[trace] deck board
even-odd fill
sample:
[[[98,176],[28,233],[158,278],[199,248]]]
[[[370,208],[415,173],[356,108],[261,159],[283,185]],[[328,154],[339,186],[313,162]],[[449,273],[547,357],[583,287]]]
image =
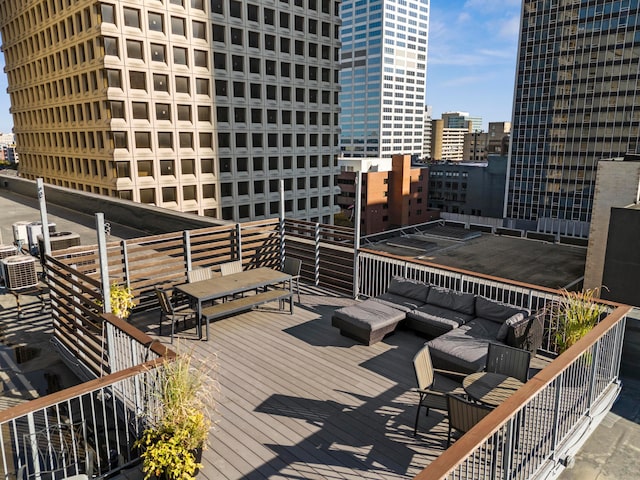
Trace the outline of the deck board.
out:
[[[337,296],[319,289],[309,290],[303,286],[302,304],[296,304],[294,314],[277,310],[277,302],[267,304],[262,308],[210,323],[210,341],[177,340],[175,347],[192,351],[196,357],[210,363],[215,359],[217,363],[216,424],[210,436],[210,448],[204,451],[202,477],[232,479],[294,479],[379,480],[412,478],[443,450],[446,442],[447,425],[441,413],[432,411],[430,416],[422,418],[418,436],[413,438],[413,425],[417,396],[409,390],[414,387],[415,379],[411,360],[425,340],[409,332],[400,331],[375,345],[365,346],[343,336],[330,323],[331,314],[335,308],[353,303],[351,299]],[[157,316],[153,312],[133,322],[151,335],[157,335]],[[165,343],[169,337],[159,337]]]

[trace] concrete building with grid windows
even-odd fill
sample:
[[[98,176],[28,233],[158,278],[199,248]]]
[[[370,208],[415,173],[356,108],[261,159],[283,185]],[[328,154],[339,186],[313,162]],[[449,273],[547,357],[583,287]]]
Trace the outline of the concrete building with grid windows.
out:
[[[338,100],[339,2],[332,0],[70,0],[0,1],[0,25],[22,176],[69,188],[123,198],[185,212],[238,221],[277,216],[280,207],[278,181],[284,178],[286,215],[330,224],[335,208],[338,143]]]
[[[428,31],[430,0],[344,0],[340,6],[342,19],[341,38],[342,42],[340,80],[342,90],[340,94],[341,155],[346,158],[390,158],[395,154],[412,154],[421,157],[423,151]]]
[[[640,151],[640,98],[637,87],[640,77],[640,12],[638,0],[597,0],[582,2],[565,0],[552,2],[525,0],[523,4],[516,79],[508,185],[505,212],[506,225],[511,227],[585,238],[589,233],[597,162],[601,159],[619,157]]]

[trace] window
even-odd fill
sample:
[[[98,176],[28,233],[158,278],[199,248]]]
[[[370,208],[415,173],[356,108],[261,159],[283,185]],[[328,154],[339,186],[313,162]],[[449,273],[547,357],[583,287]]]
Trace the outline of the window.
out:
[[[110,105],[111,118],[125,118],[124,106],[124,102],[122,101],[110,101],[109,107]]]
[[[212,148],[213,146],[212,133],[206,132],[202,132],[198,134],[199,138],[199,144],[200,148]]]
[[[159,120],[171,120],[171,113],[170,104],[159,103],[157,104],[156,105],[156,119]]]
[[[185,185],[187,186],[183,186],[183,199],[184,201],[197,200],[196,191],[196,186],[194,185]]]
[[[209,79],[207,78],[196,78],[196,94],[201,95],[209,95]]]
[[[240,29],[236,28],[232,28],[230,29],[231,35],[231,43],[235,45],[243,45],[243,31]]]
[[[213,159],[209,158],[210,159],[201,159],[200,164],[201,162],[201,172],[204,173],[208,173],[213,174],[214,172],[214,163]]]
[[[174,160],[172,159],[161,159],[160,162],[160,171],[161,175],[169,175],[173,176],[175,175],[175,171]]]
[[[114,148],[121,148],[128,149],[128,147],[127,132],[118,131],[114,131],[113,133],[112,131],[112,136]]]
[[[177,47],[173,47],[173,50],[174,64],[181,65],[188,65],[187,56],[187,49],[185,48]]]
[[[132,115],[134,119],[148,119],[148,104],[145,102],[132,102]]]
[[[233,96],[236,98],[244,98],[245,96],[245,86],[244,82],[233,82]]]
[[[177,201],[177,192],[176,187],[162,187],[161,192],[162,190],[162,196],[163,202],[168,203],[176,203]]]
[[[150,132],[135,132],[135,138],[136,148],[142,148],[151,149],[151,136]],[[151,172],[148,176],[153,176],[152,167],[151,165]],[[152,163],[149,161],[150,165]]]
[[[168,76],[163,74],[153,74],[154,88],[155,91],[164,92],[169,92],[168,85]]]
[[[143,203],[147,204],[151,204],[155,203],[155,189],[153,188],[148,188],[144,189],[140,189],[140,202]]]
[[[181,93],[190,94],[190,82],[189,84],[190,78],[188,77],[176,76],[175,79],[175,85],[176,93]]]
[[[260,48],[260,41],[259,43],[260,35],[256,32],[252,31],[248,31],[248,39],[249,47],[256,48]]]
[[[189,105],[177,105],[177,112],[178,120],[181,121],[191,121],[191,106]]]
[[[225,28],[223,25],[213,24],[212,28],[213,34],[213,41],[215,42],[219,42],[224,43],[225,41]]]
[[[140,14],[139,10],[125,7],[123,8],[124,22],[125,26],[137,28],[140,28]]]
[[[158,147],[161,148],[173,148],[172,132],[158,132]]]
[[[138,59],[142,60],[144,59],[143,54],[143,47],[142,42],[133,40],[127,40],[126,42],[127,54],[128,58],[134,59]]]
[[[151,31],[164,32],[164,28],[163,15],[158,13],[149,12],[148,16],[149,30]]]
[[[196,21],[192,21],[192,27],[193,37],[197,39],[201,39],[206,40],[206,27],[205,23]]]
[[[216,69],[225,70],[226,68],[226,55],[223,53],[218,52],[214,52],[214,58],[213,56],[214,64],[214,68]]]
[[[182,175],[195,175],[195,160],[193,159],[182,159],[181,162],[181,169]]]
[[[152,61],[154,61],[166,63],[166,55],[165,46],[160,44],[155,44],[153,42],[150,46],[151,53],[151,57]]]
[[[183,18],[175,17],[171,17],[171,30],[172,34],[176,35],[185,36],[185,21]]]
[[[118,38],[108,37],[103,37],[104,45],[104,51],[105,55],[109,55],[119,57]]]
[[[205,122],[210,122],[211,120],[211,107],[209,106],[199,106],[197,107],[198,117],[198,121]]]
[[[225,80],[215,80],[215,92],[216,96],[227,96],[227,81]]]
[[[116,24],[115,19],[115,6],[113,5],[102,3],[101,6],[101,21],[107,23]]]
[[[180,132],[179,135],[179,147],[182,148],[193,148],[193,134],[190,132]]]
[[[129,72],[130,87],[133,89],[137,89],[146,90],[146,76],[145,72],[131,71]]]
[[[108,69],[106,73],[107,83],[108,87],[120,88],[122,87],[121,80],[121,71],[119,70]]]
[[[206,51],[198,50],[194,50],[194,64],[197,68],[198,67],[208,68],[208,56]]]
[[[216,117],[218,122],[221,122],[225,123],[229,122],[229,112],[228,107],[219,106],[217,107],[216,108]]]

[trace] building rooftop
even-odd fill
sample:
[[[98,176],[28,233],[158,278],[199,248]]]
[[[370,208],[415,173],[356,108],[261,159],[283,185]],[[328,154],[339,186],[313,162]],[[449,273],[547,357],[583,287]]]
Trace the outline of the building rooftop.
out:
[[[586,258],[586,248],[581,247],[479,232],[475,232],[455,227],[436,227],[421,231],[405,229],[406,234],[384,239],[371,244],[363,242],[362,247],[382,251],[405,257],[415,258],[441,265],[551,288],[558,288],[568,286],[577,282],[583,277]]]

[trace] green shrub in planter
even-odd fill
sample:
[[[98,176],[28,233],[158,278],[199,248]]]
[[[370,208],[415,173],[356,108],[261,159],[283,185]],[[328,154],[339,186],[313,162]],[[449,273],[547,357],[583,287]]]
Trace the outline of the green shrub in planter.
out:
[[[592,329],[598,322],[607,309],[605,305],[597,303],[596,299],[599,295],[600,289],[590,289],[580,292],[571,292],[564,289],[561,290],[561,299],[552,306],[552,313],[557,321],[557,325],[554,337],[557,353],[562,353],[572,346]]]
[[[142,449],[143,469],[146,480],[156,476],[170,480],[192,480],[201,466],[195,457],[205,448],[212,422],[210,413],[213,406],[212,392],[213,386],[209,372],[210,368],[195,368],[191,355],[179,355],[175,360],[167,362],[159,375],[159,396],[161,411],[151,413],[149,426],[134,446]]]

